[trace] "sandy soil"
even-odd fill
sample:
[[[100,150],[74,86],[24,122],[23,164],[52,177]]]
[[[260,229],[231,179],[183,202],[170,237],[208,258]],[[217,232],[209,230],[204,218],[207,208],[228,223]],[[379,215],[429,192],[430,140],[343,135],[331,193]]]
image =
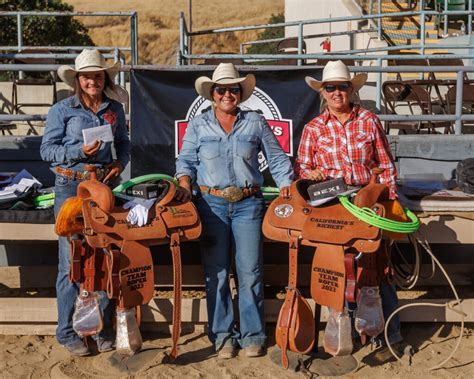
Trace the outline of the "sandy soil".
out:
[[[114,352],[100,354],[94,353],[89,357],[78,358],[70,356],[64,348],[60,347],[52,336],[0,336],[0,378],[101,378],[105,377],[124,378],[261,378],[296,378],[316,376],[325,376],[327,365],[343,370],[345,366],[351,367],[352,363],[348,359],[336,360],[314,360],[307,371],[283,370],[275,361],[280,358],[275,349],[273,337],[269,339],[269,349],[266,356],[259,358],[245,358],[242,353],[236,358],[224,361],[217,359],[203,331],[196,330],[182,336],[180,342],[180,355],[174,363],[167,363],[166,351],[170,351],[170,337],[163,334],[144,334],[144,346],[142,351],[134,357],[121,361]],[[412,366],[408,366],[408,357],[403,358],[404,364],[393,362],[378,364],[373,360],[374,353],[368,345],[353,353],[359,365],[355,372],[345,376],[351,378],[378,378],[382,377],[403,378],[474,378],[474,325],[469,325],[459,351],[442,369],[428,372],[427,368],[432,366],[444,359],[448,355],[455,343],[455,337],[459,335],[459,325],[426,324],[405,324],[402,329],[408,343],[415,349]],[[274,330],[269,330],[269,336],[273,335]]]

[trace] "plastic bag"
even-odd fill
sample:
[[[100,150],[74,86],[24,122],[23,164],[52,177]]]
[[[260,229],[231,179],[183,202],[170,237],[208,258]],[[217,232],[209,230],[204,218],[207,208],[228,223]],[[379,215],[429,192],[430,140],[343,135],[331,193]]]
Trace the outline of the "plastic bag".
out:
[[[329,307],[329,315],[324,334],[324,348],[326,352],[334,356],[339,356],[351,354],[353,347],[351,332],[351,323],[347,310],[339,311]]]
[[[142,349],[142,339],[136,317],[136,312],[135,308],[129,308],[127,309],[117,309],[116,338],[116,349],[119,354],[124,355],[133,355]]]
[[[102,315],[99,304],[100,297],[97,292],[90,292],[83,290],[76,299],[74,314],[73,312],[72,324],[74,331],[81,337],[97,335],[103,328],[103,322]]]
[[[361,335],[366,335],[371,337],[375,337],[384,331],[384,319],[381,298],[378,287],[362,287],[359,293],[359,297],[357,303],[357,309],[355,313],[355,330]]]

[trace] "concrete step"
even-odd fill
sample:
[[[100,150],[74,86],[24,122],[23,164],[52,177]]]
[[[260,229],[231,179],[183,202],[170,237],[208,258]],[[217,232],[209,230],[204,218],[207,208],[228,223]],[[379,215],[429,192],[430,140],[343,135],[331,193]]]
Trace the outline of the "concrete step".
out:
[[[391,41],[396,45],[420,44],[421,42],[422,41],[418,38],[409,38],[397,37],[395,38],[391,38]],[[429,39],[425,39],[425,44],[434,44],[438,42],[440,40],[431,38]]]

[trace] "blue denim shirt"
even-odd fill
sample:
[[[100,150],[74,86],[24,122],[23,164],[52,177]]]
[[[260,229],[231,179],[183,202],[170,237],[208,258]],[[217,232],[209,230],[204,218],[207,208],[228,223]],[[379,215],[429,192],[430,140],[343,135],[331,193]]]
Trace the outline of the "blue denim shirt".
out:
[[[253,111],[245,111],[240,108],[232,130],[228,135],[221,127],[212,110],[193,118],[188,124],[179,157],[176,164],[177,170],[176,177],[190,176],[192,182],[197,184],[221,189],[231,186],[243,187],[250,186],[262,186],[264,179],[259,169],[258,156],[259,151],[263,151],[268,161],[270,172],[278,187],[289,186],[293,179],[293,169],[290,161],[283,151],[276,138],[263,116]]]
[[[40,149],[40,153],[43,160],[51,163],[52,167],[59,166],[76,170],[83,171],[85,164],[103,165],[112,162],[112,142],[107,142],[102,144],[101,148],[95,156],[87,157],[82,150],[83,141],[82,130],[110,123],[114,136],[114,142],[117,158],[124,168],[129,161],[130,157],[130,142],[126,126],[124,110],[120,103],[106,97],[96,114],[85,108],[76,96],[72,96],[55,104],[48,113],[45,130]]]

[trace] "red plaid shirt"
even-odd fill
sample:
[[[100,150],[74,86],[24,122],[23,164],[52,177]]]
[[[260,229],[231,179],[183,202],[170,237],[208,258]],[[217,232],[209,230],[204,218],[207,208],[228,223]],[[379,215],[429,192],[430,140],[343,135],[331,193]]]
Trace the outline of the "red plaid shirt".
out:
[[[352,185],[367,185],[371,176],[371,169],[375,167],[386,169],[379,177],[380,181],[389,187],[391,199],[395,197],[396,186],[395,182],[396,170],[388,143],[378,117],[366,109],[356,106],[352,111],[348,120],[343,125],[327,110],[309,122],[304,128],[298,151],[295,168],[296,175],[301,178],[307,178],[310,171],[316,169],[320,170],[325,177],[343,177],[346,183]]]

